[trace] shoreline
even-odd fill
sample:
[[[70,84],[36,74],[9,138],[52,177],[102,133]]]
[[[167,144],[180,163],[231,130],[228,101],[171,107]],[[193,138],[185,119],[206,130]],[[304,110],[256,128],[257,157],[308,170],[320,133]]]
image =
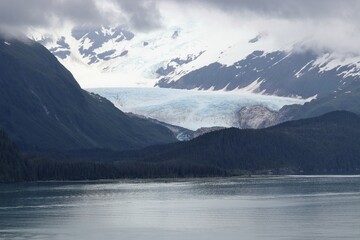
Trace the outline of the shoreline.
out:
[[[127,184],[136,183],[170,183],[193,182],[198,181],[209,182],[217,180],[246,179],[244,180],[253,179],[279,179],[284,178],[288,179],[303,178],[360,178],[360,174],[350,174],[318,175],[320,174],[312,175],[296,175],[292,174],[290,175],[262,175],[240,176],[233,176],[225,177],[221,176],[217,177],[187,177],[165,178],[130,178],[108,179],[104,179],[90,180],[92,179],[84,180],[50,180],[30,181],[20,182],[4,183],[0,183],[0,187],[2,185],[33,184],[44,183],[54,183],[85,184],[91,184],[100,183],[104,184],[121,183]]]

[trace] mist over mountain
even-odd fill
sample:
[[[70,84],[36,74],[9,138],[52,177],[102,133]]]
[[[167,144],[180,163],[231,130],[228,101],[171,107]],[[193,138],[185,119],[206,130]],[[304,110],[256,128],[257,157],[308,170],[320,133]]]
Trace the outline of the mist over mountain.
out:
[[[234,34],[233,39],[224,41],[221,45],[217,41],[207,40],[207,36],[203,30],[192,27],[188,29],[168,28],[151,33],[134,33],[126,26],[110,27],[79,27],[64,31],[59,35],[53,34],[33,36],[46,47],[77,75],[82,85],[111,87],[119,85],[136,87],[143,86],[192,90],[201,90],[217,92],[222,96],[222,91],[232,91],[236,94],[249,93],[307,99],[317,101],[340,92],[347,92],[348,96],[350,90],[358,84],[360,73],[360,57],[355,54],[339,54],[330,50],[320,51],[309,49],[300,43],[290,41],[285,45],[276,49],[270,43],[273,39],[266,33],[244,37]],[[226,116],[231,124],[220,124],[204,122],[202,127],[224,126],[243,127],[253,127],[270,126],[288,120],[302,118],[308,115],[295,112],[304,112],[309,110],[290,110],[286,107],[277,114],[268,114],[264,111],[251,111],[253,106],[260,106],[271,111],[276,110],[267,104],[259,105],[258,100],[245,105],[251,109],[244,112],[243,105],[233,109],[231,113]],[[163,114],[155,108],[141,109],[131,104],[131,100],[122,99],[125,95],[114,98],[109,95],[102,95],[110,100],[123,111],[128,111],[173,124],[189,128],[190,125],[177,119],[171,119],[171,115]],[[336,110],[349,110],[353,107],[342,105],[333,105],[313,116]],[[186,116],[183,110],[169,106],[167,110],[178,116]],[[182,101],[175,104],[185,106],[187,101]],[[125,105],[117,104],[119,97]],[[211,47],[205,45],[211,42]],[[290,109],[300,109],[300,107]]]
[[[66,239],[70,240],[113,239],[204,239],[211,240],[228,239],[360,239],[360,233],[356,225],[360,215],[360,165],[360,0],[28,0],[0,0],[0,239]]]
[[[240,32],[233,34],[219,32],[219,34],[229,34],[220,45],[218,38],[208,39],[208,31],[201,27],[188,26],[167,28],[148,33],[134,33],[125,26],[109,27],[102,26],[98,27],[76,27],[56,33],[36,34],[31,36],[45,46],[66,66],[77,76],[81,85],[87,87],[132,87],[137,86],[205,90],[223,90],[227,91],[238,90],[271,95],[307,98],[316,96],[320,97],[341,89],[359,79],[360,57],[356,54],[342,54],[329,50],[317,51],[309,48],[299,40],[291,39],[279,47],[271,43],[275,40],[267,34],[253,35]],[[257,41],[252,41],[255,35]]]
[[[64,1],[56,0],[49,2],[36,0],[24,4],[20,0],[10,1],[0,2],[0,33],[0,79],[2,86],[0,90],[0,126],[22,150],[37,151],[80,151],[84,149],[110,149],[114,151],[134,149],[176,141],[175,136],[179,139],[188,140],[204,133],[229,127],[244,128],[264,128],[264,136],[255,140],[265,146],[268,140],[278,136],[269,127],[287,121],[314,117],[334,111],[345,110],[360,113],[357,102],[359,98],[360,55],[358,27],[360,4],[351,0],[351,6],[338,0],[313,2],[279,1],[270,4],[266,1],[205,1],[149,0]],[[308,144],[303,139],[288,146],[296,153]],[[300,130],[308,122],[298,121]],[[218,151],[214,156],[225,155],[229,153]],[[224,143],[233,137],[225,134]],[[316,154],[306,157],[325,157]],[[135,89],[126,91],[125,87],[131,87]],[[315,133],[314,138],[323,137]],[[208,155],[202,152],[200,158]],[[228,130],[221,130],[221,135]],[[313,128],[305,130],[312,132]]]
[[[40,8],[49,14],[40,13],[35,17],[29,13],[36,11],[31,4],[19,14],[19,18],[15,20],[8,15],[6,9],[19,12],[18,1],[9,2],[3,5],[1,30],[8,33],[21,31],[31,38],[46,46],[74,75],[81,86],[86,88],[121,87],[154,87],[214,91],[242,91],[265,95],[272,95],[306,99],[321,98],[351,88],[359,79],[360,52],[357,44],[360,39],[358,32],[357,10],[360,6],[356,1],[351,1],[351,7],[339,1],[321,1],[301,4],[297,1],[278,1],[269,5],[266,1],[227,1],[220,3],[213,1],[148,1],[144,0],[133,2],[123,0],[87,1],[78,0],[64,4],[58,1],[42,4]],[[261,111],[247,111],[246,119],[255,119]],[[287,119],[297,118],[294,115],[276,119],[274,123]],[[257,121],[270,123],[264,115]],[[85,12],[78,12],[82,5],[88,6]]]

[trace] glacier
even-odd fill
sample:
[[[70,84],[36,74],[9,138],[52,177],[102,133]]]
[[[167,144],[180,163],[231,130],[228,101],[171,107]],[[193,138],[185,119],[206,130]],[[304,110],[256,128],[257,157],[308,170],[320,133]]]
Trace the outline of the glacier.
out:
[[[229,92],[223,91],[210,91],[186,90],[159,88],[95,88],[86,90],[100,95],[111,101],[116,107],[125,112],[132,113],[159,120],[160,121],[192,130],[196,130],[200,128],[221,127],[234,127],[238,126],[238,114],[241,109],[245,107],[258,106],[264,106],[273,111],[277,111],[282,107],[286,105],[299,104],[304,104],[307,100],[296,98],[281,97],[256,94],[244,91],[233,91]]]

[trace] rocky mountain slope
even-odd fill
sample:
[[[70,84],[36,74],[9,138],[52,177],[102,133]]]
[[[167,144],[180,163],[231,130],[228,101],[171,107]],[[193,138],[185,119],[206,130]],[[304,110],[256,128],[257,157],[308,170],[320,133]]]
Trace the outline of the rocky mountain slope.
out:
[[[257,93],[282,96],[307,98],[316,96],[320,97],[332,92],[341,90],[353,82],[359,80],[360,72],[360,56],[349,54],[345,55],[327,51],[314,51],[297,42],[289,42],[281,48],[275,48],[271,46],[271,38],[266,34],[260,34],[252,37],[236,33],[230,38],[223,36],[221,45],[218,40],[209,38],[207,33],[195,28],[170,27],[151,33],[133,33],[124,26],[110,27],[81,27],[77,26],[70,30],[44,34],[33,33],[32,37],[47,47],[66,66],[73,72],[83,86],[90,87],[97,87],[136,86],[156,86],[168,88],[214,90],[225,90],[229,91],[239,89]]]
[[[17,40],[0,37],[0,128],[5,130],[21,149],[32,151],[36,150],[62,150],[96,148],[108,148],[120,150],[136,148],[175,141],[170,131],[166,128],[142,119],[129,117],[115,107],[107,100],[95,94],[90,94],[81,88],[72,75],[48,50],[41,45],[28,39]]]
[[[209,65],[193,71],[175,80],[171,77],[165,76],[157,85],[161,87],[165,87],[185,89],[218,90],[228,90],[245,89],[257,93],[272,95],[300,97],[305,98],[326,96],[328,94],[345,88],[353,82],[358,82],[360,75],[360,58],[350,58],[341,61],[329,53],[325,53],[321,55],[315,53],[311,51],[297,52],[293,50],[289,52],[283,51],[278,51],[269,53],[262,51],[255,51],[243,59],[229,66],[216,62]]]
[[[47,34],[34,34],[34,38],[42,43],[79,77],[79,81],[82,85],[107,87],[122,86],[156,86],[162,88],[217,91],[233,91],[235,94],[249,92],[261,95],[273,95],[314,100],[311,104],[307,104],[303,107],[299,106],[285,107],[281,111],[255,101],[232,111],[231,124],[225,125],[243,128],[259,128],[273,125],[288,120],[314,116],[336,110],[354,110],[355,105],[350,102],[355,98],[356,87],[359,83],[360,69],[360,57],[355,54],[341,54],[325,50],[315,51],[298,42],[289,42],[280,48],[271,46],[271,34],[262,33],[252,36],[233,33],[232,38],[222,37],[220,42],[216,37],[209,38],[207,33],[195,27],[169,27],[150,33],[135,33],[124,26],[110,27],[87,27],[83,26],[60,32]],[[167,121],[168,113],[160,115],[147,107],[147,112],[139,111],[131,111],[175,125],[180,125],[184,122]],[[199,127],[226,126],[217,123]]]

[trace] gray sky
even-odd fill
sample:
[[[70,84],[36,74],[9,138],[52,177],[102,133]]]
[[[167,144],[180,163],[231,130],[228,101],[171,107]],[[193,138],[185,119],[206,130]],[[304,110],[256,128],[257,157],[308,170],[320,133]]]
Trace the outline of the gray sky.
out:
[[[68,20],[76,22],[90,22],[94,20],[105,20],[99,11],[94,1],[80,0],[70,0],[68,1],[52,0],[0,0],[0,25],[7,28],[20,28],[30,26],[49,26],[54,21]]]
[[[4,27],[11,28],[31,26],[47,26],[64,21],[71,21],[77,23],[87,23],[91,24],[100,23],[106,23],[117,20],[116,15],[122,19],[126,18],[132,26],[141,29],[153,29],[161,26],[161,11],[158,6],[163,2],[178,2],[180,12],[183,6],[199,8],[210,7],[225,11],[231,14],[252,13],[256,15],[287,19],[341,19],[351,21],[359,21],[360,1],[356,0],[250,0],[0,0],[0,24]],[[114,12],[104,11],[102,5],[110,4],[109,2],[113,4],[113,8]]]
[[[213,6],[223,10],[231,12],[246,11],[253,12],[260,15],[266,15],[270,17],[287,18],[291,19],[300,18],[311,18],[315,19],[320,18],[330,18],[339,17],[344,18],[357,16],[358,11],[360,7],[360,1],[356,0],[220,0],[181,0],[181,2],[185,2],[193,4],[196,3],[201,3]]]
[[[356,47],[360,39],[360,0],[355,0],[0,0],[0,30],[4,32],[17,33],[31,27],[56,27],[65,23],[80,24],[109,25],[116,24],[129,25],[131,29],[139,31],[151,31],[162,27],[167,20],[162,17],[169,10],[165,5],[170,4],[176,5],[176,8],[171,8],[171,14],[176,15],[190,10],[193,18],[205,19],[213,16],[204,14],[204,9],[210,9],[232,17],[234,21],[241,17],[242,23],[259,19],[266,19],[262,24],[262,28],[276,29],[280,37],[287,37],[283,32],[294,35],[312,36],[315,40],[314,45],[332,45],[336,48],[356,49],[360,54],[360,47]],[[284,29],[278,30],[279,25]],[[195,11],[199,9],[199,14]]]

